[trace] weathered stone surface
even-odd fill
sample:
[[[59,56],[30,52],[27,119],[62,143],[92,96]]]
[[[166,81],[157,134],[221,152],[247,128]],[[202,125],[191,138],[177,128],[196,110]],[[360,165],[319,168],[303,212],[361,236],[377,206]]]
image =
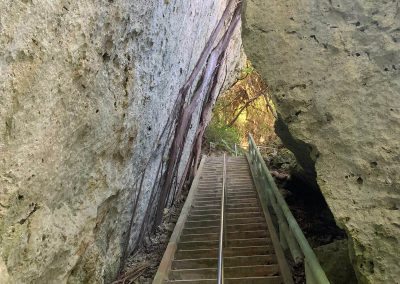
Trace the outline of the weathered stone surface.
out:
[[[348,247],[348,242],[345,238],[344,240],[338,240],[326,245],[321,246],[314,249],[319,261],[327,276],[331,284],[340,284],[344,283],[349,284],[353,284],[357,283],[354,271],[350,261]]]
[[[135,247],[143,220],[143,213],[151,202],[150,193],[159,178],[158,169],[168,159],[160,149],[169,146],[170,140],[161,135],[171,113],[179,91],[191,72],[228,1],[160,1],[150,0],[120,1],[47,1],[33,0],[21,1],[5,0],[0,3],[0,273],[0,282],[25,283],[109,283],[116,275],[123,253],[127,254]],[[240,32],[237,28],[237,33],[228,50],[226,71],[232,74],[241,54]],[[188,135],[192,140],[197,128],[201,100],[194,112],[192,127]],[[128,232],[136,198],[139,200],[131,232]],[[187,152],[181,159],[183,166],[188,162]],[[184,149],[192,147],[189,141]],[[142,195],[137,197],[140,187]]]
[[[349,236],[352,261],[360,283],[398,283],[400,274],[399,258],[400,252],[400,32],[400,14],[398,1],[351,1],[341,0],[301,1],[247,0],[244,16],[244,44],[247,55],[268,83],[281,118],[280,136],[295,153],[299,161],[308,172],[316,174],[318,183],[339,225],[346,229]]]

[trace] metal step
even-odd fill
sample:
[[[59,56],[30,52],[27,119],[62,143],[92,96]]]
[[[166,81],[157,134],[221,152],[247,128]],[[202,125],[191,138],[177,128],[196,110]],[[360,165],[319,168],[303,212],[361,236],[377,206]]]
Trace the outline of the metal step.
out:
[[[256,192],[254,191],[247,191],[233,192],[229,192],[228,190],[227,197],[230,198],[244,198],[247,196],[249,196],[251,198],[257,197]],[[220,201],[221,197],[221,193],[220,191],[218,192],[213,192],[203,193],[197,194],[196,198],[196,202],[197,200],[208,199],[212,199],[215,201],[214,202],[219,199]]]
[[[224,277],[229,278],[239,278],[252,277],[275,276],[279,273],[279,269],[277,265],[254,265],[251,266],[225,267],[224,272]],[[217,268],[202,268],[198,269],[189,269],[171,270],[169,277],[170,280],[195,279],[205,279],[216,278],[217,274]]]
[[[197,195],[196,194],[196,199],[199,198],[209,197],[213,197],[217,199],[220,199],[222,194],[221,190],[202,190],[204,191],[199,191]],[[227,196],[230,197],[240,196],[246,195],[250,195],[254,196],[256,193],[257,192],[251,189],[247,190],[243,189],[241,190],[228,190],[227,192]]]
[[[227,198],[230,199],[252,198],[256,198],[257,200],[257,195],[255,191],[254,192],[250,192],[230,193],[227,194]],[[201,195],[197,195],[196,197],[196,201],[209,201],[216,202],[214,201],[218,198],[221,198],[221,194],[213,193],[212,194],[206,195],[207,194]]]
[[[229,196],[227,198],[227,202],[230,204],[239,204],[246,203],[257,204],[258,202],[258,201],[255,197],[251,198],[233,198]],[[215,199],[214,201],[208,200],[196,200],[194,203],[195,208],[196,206],[200,206],[205,205],[215,204]]]
[[[277,276],[272,276],[270,277],[258,277],[236,278],[226,278],[224,282],[224,283],[229,284],[279,284],[283,283],[281,277]],[[167,281],[164,283],[173,284],[215,284],[217,281],[216,277],[215,279],[208,279],[186,280],[175,280]]]
[[[236,256],[240,256],[263,255],[269,255],[274,253],[273,248],[268,246],[248,246],[244,247],[231,247],[224,249],[224,257]],[[208,248],[206,249],[185,250],[179,249],[175,255],[175,259],[183,259],[204,258],[217,258],[218,249]]]
[[[252,238],[248,239],[228,239],[227,242],[228,247],[234,247],[255,246],[271,246],[272,244],[270,239],[264,238]],[[196,241],[180,242],[178,245],[178,249],[189,250],[207,248],[217,248],[219,244],[218,240],[205,240],[199,241],[200,240]]]
[[[230,204],[226,205],[225,209],[241,207],[239,208],[248,207],[253,207],[258,205],[258,201],[256,200],[246,199],[248,200],[242,200],[234,201],[230,202]],[[194,209],[218,209],[220,208],[220,204],[215,202],[205,201],[201,201],[203,202],[195,202],[192,207]]]
[[[217,219],[206,219],[202,220],[196,221],[189,220],[186,222],[185,227],[186,228],[200,227],[219,226],[221,221]],[[261,215],[260,217],[246,218],[240,218],[232,219],[232,218],[226,221],[227,226],[228,225],[233,224],[238,224],[259,223],[263,223],[263,219]]]
[[[227,189],[227,193],[229,196],[233,194],[242,193],[254,193],[256,192],[253,187],[245,187],[247,188],[241,187],[234,187],[236,188],[231,188]],[[210,188],[206,188],[200,189],[199,190],[196,197],[207,194],[209,195],[216,194],[220,194],[222,193],[222,189],[218,187],[211,188],[210,186]]]
[[[214,204],[205,204],[207,205],[201,204],[196,204],[196,203],[191,207],[194,209],[200,209],[204,210],[213,209],[219,209],[221,205],[220,204],[218,201]],[[251,202],[241,202],[243,203],[239,203],[227,204],[226,207],[228,210],[232,208],[236,208],[251,207],[259,205],[257,204],[259,203]]]
[[[262,230],[266,230],[266,224],[264,223],[251,223],[247,224],[228,224],[226,227],[227,233],[232,232],[249,231]],[[218,233],[220,228],[220,226],[209,226],[205,227],[198,227],[184,228],[183,231],[184,234],[201,234],[205,232],[206,231],[210,233]]]
[[[232,208],[228,208],[226,212],[227,214],[234,213],[239,213],[258,212],[262,212],[260,207],[253,205],[255,206],[245,207],[240,207]],[[191,209],[190,214],[196,215],[203,214],[220,214],[220,208],[200,208],[196,207],[198,208],[192,208],[192,211]]]
[[[233,239],[238,238],[236,239],[257,238],[268,237],[269,235],[268,231],[264,229],[260,230],[246,231],[233,232],[229,232],[227,233],[228,239]],[[203,232],[200,234],[183,234],[180,239],[181,242],[196,241],[211,240],[217,240],[219,236],[219,233],[215,233]]]
[[[275,255],[254,255],[250,256],[244,256],[228,257],[224,257],[224,266],[227,267],[243,266],[256,265],[261,265],[276,264],[277,260]],[[217,263],[217,258],[198,258],[196,259],[174,260],[172,264],[172,269],[208,268],[212,267],[216,267]]]

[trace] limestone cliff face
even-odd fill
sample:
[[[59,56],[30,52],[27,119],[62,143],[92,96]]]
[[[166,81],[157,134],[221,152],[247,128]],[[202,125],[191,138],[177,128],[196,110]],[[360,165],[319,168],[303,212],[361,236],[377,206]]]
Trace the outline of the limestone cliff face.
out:
[[[282,1],[262,0],[248,0],[244,14],[244,44],[246,54],[268,82],[280,115],[278,131],[309,173],[316,173],[318,183],[339,225],[345,228],[350,238],[350,251],[358,279],[362,283],[397,283],[400,272],[398,261],[400,253],[400,113],[400,10],[398,1],[347,1],[343,0],[303,1],[286,0]]]
[[[229,1],[204,0],[188,1],[173,0],[97,1],[19,1],[5,0],[0,3],[0,264],[0,283],[109,283],[115,276],[123,258],[133,250],[150,225],[155,224],[156,205],[166,203],[157,199],[162,191],[169,151],[180,117],[174,113],[183,85],[187,87],[183,104],[190,103],[204,80],[204,72],[208,63],[207,59],[224,36],[230,25],[235,5],[231,5],[223,25],[214,34],[214,39],[208,42]],[[192,106],[182,154],[171,170],[173,189],[182,179],[189,162],[193,160],[191,153],[195,142],[199,135],[198,126],[209,118],[203,107],[214,101],[224,79],[231,80],[225,73],[233,74],[241,55],[240,25],[236,25],[228,47],[216,61],[221,68],[210,75],[215,88],[203,91]]]

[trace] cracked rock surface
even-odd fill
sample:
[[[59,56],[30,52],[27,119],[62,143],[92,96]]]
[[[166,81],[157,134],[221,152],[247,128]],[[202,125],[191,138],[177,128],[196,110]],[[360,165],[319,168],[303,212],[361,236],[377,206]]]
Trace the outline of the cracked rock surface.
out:
[[[349,251],[359,283],[398,283],[400,274],[398,260],[400,253],[400,40],[400,10],[398,1],[348,1],[342,0],[298,1],[248,0],[245,7],[243,39],[246,53],[270,87],[280,118],[277,124],[278,133],[284,142],[295,154],[299,162],[310,175],[315,178],[339,226],[345,229],[349,237]]]
[[[1,283],[108,283],[115,279],[122,257],[128,255],[138,244],[139,235],[143,230],[144,216],[150,203],[152,190],[156,188],[167,159],[160,149],[168,148],[171,140],[161,132],[166,128],[168,133],[175,121],[168,122],[179,90],[188,78],[223,12],[228,1],[205,0],[187,1],[123,0],[21,1],[5,0],[0,2],[0,279]],[[233,74],[241,55],[240,28],[238,28],[226,54],[220,86],[226,73]],[[198,126],[202,103],[202,99],[192,113],[191,127],[180,163],[183,168],[188,162],[192,142]],[[135,199],[139,203],[134,215]],[[174,174],[180,179],[182,172]],[[199,78],[194,79],[195,86]]]

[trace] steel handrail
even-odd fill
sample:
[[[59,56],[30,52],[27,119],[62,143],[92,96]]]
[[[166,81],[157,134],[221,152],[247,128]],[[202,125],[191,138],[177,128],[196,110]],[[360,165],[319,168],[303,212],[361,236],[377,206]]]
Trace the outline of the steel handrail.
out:
[[[223,178],[222,182],[221,203],[221,215],[220,230],[219,241],[218,262],[218,284],[223,284],[224,282],[224,260],[223,253],[224,245],[226,245],[227,240],[226,233],[225,214],[226,192],[226,159],[225,154],[224,152],[223,159]]]
[[[251,134],[249,134],[249,152],[252,163],[256,162],[258,164],[255,165],[258,178],[265,179],[269,186],[269,189],[264,186],[264,190],[268,191],[268,197],[275,199],[268,202],[272,204],[276,215],[282,215],[286,221],[284,225],[288,227],[291,235],[293,235],[305,258],[305,263],[307,283],[330,284],[314,252],[309,244],[297,222],[293,216],[286,202],[277,187],[271,175]],[[280,210],[276,212],[275,203],[277,204]]]

